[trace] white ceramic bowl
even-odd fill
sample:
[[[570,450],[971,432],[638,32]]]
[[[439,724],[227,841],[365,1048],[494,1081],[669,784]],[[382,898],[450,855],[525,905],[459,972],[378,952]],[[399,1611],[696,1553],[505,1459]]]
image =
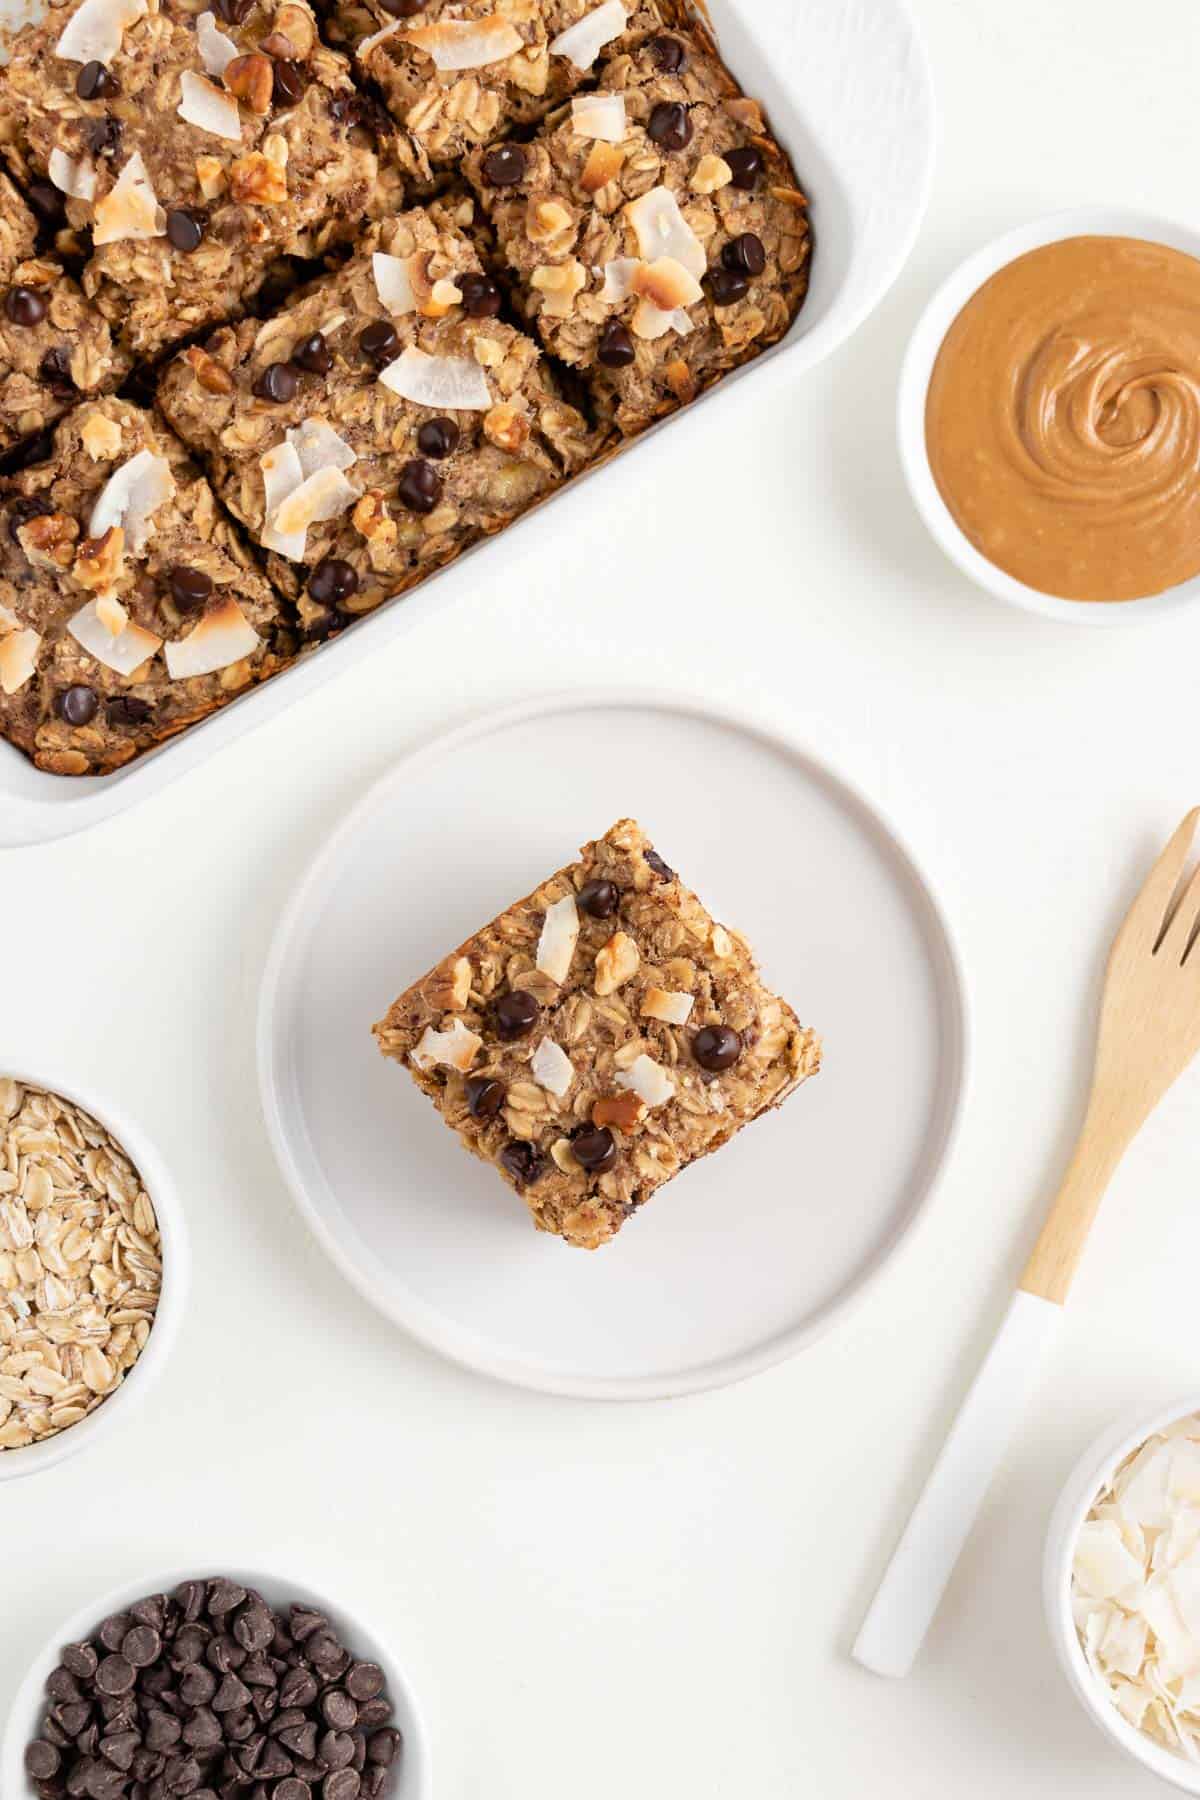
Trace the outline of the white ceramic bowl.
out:
[[[1108,1483],[1120,1464],[1149,1437],[1189,1414],[1200,1410],[1200,1395],[1188,1395],[1150,1416],[1123,1422],[1112,1428],[1084,1454],[1067,1482],[1049,1525],[1043,1564],[1043,1597],[1051,1639],[1073,1692],[1102,1732],[1136,1762],[1187,1794],[1200,1795],[1200,1768],[1161,1746],[1125,1721],[1088,1665],[1073,1621],[1070,1602],[1073,1554],[1078,1532],[1097,1495]]]
[[[0,1450],[0,1481],[37,1474],[92,1446],[104,1435],[128,1422],[161,1372],[174,1343],[186,1298],[190,1269],[189,1244],[182,1210],[173,1181],[158,1151],[139,1126],[107,1098],[58,1079],[52,1073],[27,1069],[0,1056],[0,1073],[26,1085],[54,1092],[92,1115],[130,1155],[154,1204],[162,1243],[163,1276],[159,1307],[145,1348],[118,1388],[86,1418],[44,1441],[21,1448]],[[0,1783],[0,1794],[9,1791]]]
[[[1106,207],[1090,207],[1054,213],[1017,228],[976,251],[949,276],[926,306],[912,337],[902,367],[898,400],[898,433],[901,462],[916,507],[935,540],[955,564],[979,586],[1003,601],[1060,622],[1115,628],[1179,614],[1200,598],[1200,577],[1145,599],[1116,603],[1078,601],[1047,595],[1027,585],[994,565],[966,537],[943,500],[930,469],[926,446],[925,419],[927,392],[937,354],[953,320],[985,281],[1016,258],[1051,243],[1083,235],[1123,236],[1155,242],[1200,258],[1200,230],[1138,211]]]
[[[13,1702],[0,1751],[0,1792],[6,1800],[33,1800],[33,1788],[24,1769],[24,1748],[38,1733],[43,1713],[45,1681],[60,1660],[62,1646],[86,1638],[106,1618],[145,1596],[171,1591],[185,1580],[220,1573],[246,1587],[257,1589],[270,1604],[282,1610],[292,1601],[323,1611],[342,1640],[359,1658],[376,1662],[383,1669],[394,1708],[393,1721],[404,1737],[398,1774],[387,1800],[430,1800],[432,1789],[428,1736],[417,1702],[400,1666],[378,1629],[364,1619],[358,1608],[351,1613],[310,1586],[276,1569],[208,1568],[201,1557],[185,1568],[147,1571],[140,1579],[94,1598],[54,1630],[31,1663]]]

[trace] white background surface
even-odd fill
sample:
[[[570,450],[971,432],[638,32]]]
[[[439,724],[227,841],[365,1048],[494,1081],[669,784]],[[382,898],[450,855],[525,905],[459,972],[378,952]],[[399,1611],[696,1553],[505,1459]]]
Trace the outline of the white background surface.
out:
[[[1078,1711],[1052,1663],[1039,1612],[1038,1561],[1048,1508],[1077,1453],[1110,1416],[1196,1381],[1200,1070],[1183,1081],[1144,1134],[1112,1188],[1040,1406],[993,1496],[915,1676],[887,1686],[848,1663],[845,1648],[947,1420],[994,1328],[1078,1119],[1102,946],[1152,851],[1200,792],[1200,614],[1147,632],[1089,634],[1006,611],[969,589],[926,540],[903,491],[893,448],[892,397],[901,348],[930,287],[982,239],[1048,207],[1101,199],[1194,216],[1199,13],[1192,0],[920,1],[943,109],[944,139],[929,222],[896,292],[860,334],[815,376],[743,386],[694,432],[669,432],[639,455],[627,515],[580,520],[553,571],[516,552],[478,559],[479,597],[90,838],[0,856],[4,1038],[121,1094],[177,1166],[195,1233],[195,1294],[176,1356],[142,1418],[91,1457],[0,1493],[3,1563],[0,1695],[22,1671],[22,1640],[145,1563],[289,1558],[315,1585],[372,1598],[427,1704],[440,1794],[458,1800],[596,1800],[633,1796],[903,1796],[1148,1796],[1162,1789],[1117,1758]],[[932,1218],[864,1312],[801,1359],[740,1388],[681,1402],[616,1409],[503,1391],[427,1356],[359,1304],[300,1228],[262,1138],[252,1058],[256,980],[279,907],[318,838],[400,749],[442,724],[541,687],[637,678],[699,688],[789,723],[882,799],[942,886],[974,980],[977,1080],[955,1167]],[[413,869],[437,906],[437,869]],[[515,830],[537,795],[511,797]]]

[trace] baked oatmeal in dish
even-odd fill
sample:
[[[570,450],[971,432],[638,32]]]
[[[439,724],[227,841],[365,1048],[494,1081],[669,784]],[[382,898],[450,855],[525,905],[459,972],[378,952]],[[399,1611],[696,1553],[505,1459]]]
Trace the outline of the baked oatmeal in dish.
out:
[[[294,298],[283,315],[221,329],[171,362],[159,388],[160,403],[170,423],[204,461],[218,494],[266,553],[269,576],[281,592],[296,599],[305,631],[319,637],[408,587],[482,537],[503,527],[585,462],[592,444],[584,419],[560,396],[534,342],[499,317],[500,291],[482,270],[474,244],[445,211],[414,210],[366,232],[359,255]]]
[[[580,857],[477,933],[399,997],[374,1029],[382,1054],[404,1064],[469,1151],[489,1162],[523,1196],[537,1227],[588,1250],[604,1245],[665,1182],[783,1100],[820,1067],[820,1044],[785,1002],[764,987],[745,941],[715,920],[661,857],[635,821],[626,819],[580,851]]]
[[[0,173],[0,451],[7,451],[25,438],[43,430],[81,397],[115,389],[129,371],[132,359],[113,343],[108,325],[54,257],[37,254],[38,221],[10,180]]]
[[[91,240],[82,286],[130,349],[145,357],[233,312],[256,290],[279,253],[318,256],[331,242],[352,237],[367,210],[379,163],[345,59],[321,43],[313,15],[302,0],[214,0],[215,11],[181,0],[79,0],[56,7],[17,34],[0,85],[0,132],[6,157],[19,180],[61,193],[70,226]]]
[[[473,153],[465,164],[516,280],[515,303],[554,356],[586,374],[598,413],[628,435],[638,432],[783,336],[806,297],[811,246],[806,200],[786,155],[770,135],[759,104],[741,94],[706,35],[698,30],[661,33],[601,64],[598,84],[557,113],[526,143],[503,142]]]
[[[594,75],[600,53],[627,47],[666,24],[681,8],[672,0],[526,0],[368,0],[338,0],[326,22],[331,40],[353,51],[357,69],[377,85],[400,130],[403,158],[417,181],[426,182],[440,168],[457,163],[471,149],[532,125]]]
[[[0,481],[0,732],[45,771],[73,775],[106,773],[205,716],[279,666],[280,604],[251,562],[198,468],[159,418],[116,398],[82,403],[57,425],[48,457]]]

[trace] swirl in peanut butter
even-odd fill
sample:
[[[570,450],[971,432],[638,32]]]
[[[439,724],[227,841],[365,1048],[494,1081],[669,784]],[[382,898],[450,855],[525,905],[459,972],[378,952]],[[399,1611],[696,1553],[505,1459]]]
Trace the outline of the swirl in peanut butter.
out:
[[[1079,237],[1045,246],[1014,261],[985,283],[957,316],[940,349],[926,400],[926,437],[930,466],[943,499],[963,532],[990,562],[1038,591],[1081,601],[1124,601],[1156,594],[1200,574],[1200,260],[1157,244],[1117,237]]]

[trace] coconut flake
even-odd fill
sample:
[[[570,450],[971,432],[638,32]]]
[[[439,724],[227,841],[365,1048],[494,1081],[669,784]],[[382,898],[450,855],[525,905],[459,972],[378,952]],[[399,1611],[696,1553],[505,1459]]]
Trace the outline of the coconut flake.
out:
[[[271,529],[271,520],[282,504],[301,484],[305,477],[299,454],[294,444],[285,439],[263,455],[260,461],[264,484],[264,513],[265,525],[260,538],[262,545],[293,561],[301,561],[304,555],[306,532],[300,531],[287,536]]]
[[[426,1028],[420,1040],[411,1053],[412,1060],[418,1068],[425,1069],[435,1064],[443,1064],[464,1073],[470,1068],[482,1044],[482,1039],[466,1027],[457,1016],[445,1030],[437,1031],[430,1027]]]
[[[404,22],[402,18],[397,18],[373,34],[362,40],[355,48],[355,54],[360,60],[364,58],[380,43],[396,35],[403,27]]]
[[[93,60],[108,65],[121,50],[124,32],[148,13],[147,0],[83,0],[61,34],[55,48],[56,55],[62,59],[85,64]]]
[[[536,955],[536,969],[560,985],[568,975],[580,930],[580,923],[574,896],[568,895],[549,906],[545,913]]]
[[[272,529],[285,537],[304,532],[313,524],[322,523],[339,516],[358,500],[359,492],[338,469],[326,466],[318,469],[287,496],[276,510],[271,521]]]
[[[694,997],[688,993],[664,990],[658,987],[650,987],[644,994],[641,1005],[641,1015],[678,1026],[685,1024],[690,1016],[694,1003]]]
[[[669,311],[662,310],[649,300],[643,299],[639,303],[630,322],[633,334],[647,341],[656,341],[672,331],[681,336],[689,335],[694,328],[691,318],[685,309],[679,308]]]
[[[391,314],[397,317],[417,310],[417,299],[409,272],[408,259],[376,251],[372,256],[372,269],[377,293],[380,301]]]
[[[626,135],[627,126],[625,97],[620,94],[596,94],[575,97],[572,102],[572,129],[578,135],[611,143],[621,143]]]
[[[48,163],[48,171],[52,184],[69,197],[92,201],[95,193],[97,177],[94,163],[88,158],[73,159],[64,151],[57,147],[51,150]]]
[[[93,243],[99,245],[126,239],[144,240],[165,234],[165,213],[159,204],[140,151],[135,151],[126,163],[111,191],[94,205]]]
[[[197,49],[205,70],[209,76],[220,79],[229,63],[239,55],[237,44],[219,29],[215,13],[206,10],[198,16],[196,22]]]
[[[635,1093],[647,1107],[654,1108],[665,1104],[675,1096],[676,1085],[659,1063],[644,1053],[637,1057],[628,1071],[619,1072],[614,1076],[615,1086]]]
[[[41,635],[29,627],[6,632],[0,639],[0,692],[6,695],[15,694],[35,674],[37,653],[42,641]]]
[[[116,469],[105,484],[93,507],[89,522],[89,536],[94,539],[101,538],[110,527],[119,526],[123,529],[127,546],[131,553],[138,553],[149,535],[149,522],[156,510],[174,495],[176,486],[169,464],[165,458],[144,448]]]
[[[531,1059],[530,1071],[537,1084],[558,1098],[565,1096],[574,1077],[574,1068],[569,1058],[560,1046],[547,1036],[541,1040]]]
[[[237,100],[205,77],[189,70],[181,74],[181,97],[176,110],[179,117],[206,133],[239,143],[242,139],[242,124]]]
[[[663,256],[650,263],[639,263],[632,278],[633,292],[668,314],[696,303],[702,298],[702,287],[690,271],[672,257]]]
[[[481,67],[505,60],[524,49],[524,39],[510,22],[495,13],[475,20],[446,19],[424,26],[412,27],[403,33],[404,41],[429,55],[439,72],[452,72]]]
[[[697,279],[704,275],[707,265],[704,247],[681,213],[676,197],[669,188],[659,185],[626,206],[626,215],[636,235],[642,259],[650,264],[664,257],[672,258]]]
[[[67,629],[85,651],[107,667],[125,678],[130,676],[157,652],[162,643],[162,639],[134,623],[127,624],[115,637],[106,627],[99,614],[97,600],[89,602],[68,621]]]
[[[490,410],[492,398],[483,369],[473,361],[462,358],[430,355],[411,345],[380,373],[380,381],[400,396],[416,404],[439,410]]]
[[[622,34],[627,27],[627,13],[620,0],[607,0],[584,16],[550,41],[549,49],[552,54],[567,57],[581,72],[590,70],[604,47]]]
[[[611,260],[604,265],[604,285],[599,295],[600,300],[608,304],[621,304],[633,294],[633,278],[643,265],[640,259],[623,257]]]
[[[297,453],[302,478],[308,478],[324,469],[345,470],[357,462],[357,454],[323,418],[312,417],[303,421],[299,427],[290,429],[286,432],[286,441]]]
[[[250,656],[262,641],[236,601],[230,596],[206,614],[184,639],[166,642],[164,653],[168,673],[172,680],[182,680],[210,674]]]
[[[1096,1599],[1117,1599],[1136,1592],[1142,1580],[1142,1567],[1123,1543],[1119,1527],[1111,1520],[1084,1521],[1076,1541],[1073,1570],[1075,1582],[1081,1593]]]

